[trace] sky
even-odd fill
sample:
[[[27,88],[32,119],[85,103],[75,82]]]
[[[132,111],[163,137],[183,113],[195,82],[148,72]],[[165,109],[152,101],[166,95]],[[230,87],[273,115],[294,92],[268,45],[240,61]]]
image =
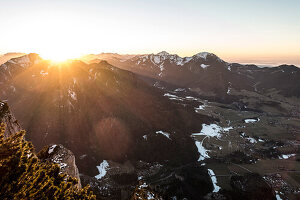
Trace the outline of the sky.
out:
[[[300,65],[300,0],[215,0],[211,1],[205,0],[124,0],[35,0],[0,0],[0,54],[11,52],[39,53],[43,57],[51,59],[56,57],[71,58],[90,53],[112,52],[124,54],[133,54],[156,53],[164,50],[182,56],[190,56],[203,51],[212,52],[228,62],[271,64],[280,64],[284,63]]]

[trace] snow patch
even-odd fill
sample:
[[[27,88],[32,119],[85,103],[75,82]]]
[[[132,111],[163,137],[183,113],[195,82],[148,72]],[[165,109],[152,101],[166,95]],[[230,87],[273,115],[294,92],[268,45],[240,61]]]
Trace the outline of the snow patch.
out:
[[[203,69],[207,69],[205,68],[209,67],[209,65],[202,64],[200,65]]]
[[[208,170],[209,174],[211,178],[214,188],[213,192],[217,192],[221,189],[217,184],[217,179],[213,170],[209,169]]]
[[[161,134],[171,140],[170,135],[170,134],[166,132],[159,130],[161,131],[156,131],[156,134]]]
[[[198,101],[198,99],[194,97],[190,96],[189,96],[184,97],[188,100],[191,100]]]
[[[103,160],[103,162],[98,166],[97,166],[99,173],[99,174],[95,176],[96,179],[100,179],[104,177],[106,174],[109,167],[109,163],[105,160]]]
[[[171,100],[176,100],[183,101],[183,98],[177,96],[169,93],[167,93],[165,94],[163,95],[167,97]]]
[[[174,90],[174,92],[178,92],[185,91],[185,88],[178,88]]]
[[[148,186],[145,182],[139,186],[138,189],[141,189],[149,187]]]
[[[276,192],[276,200],[282,200],[282,198],[280,196],[278,191],[274,191]]]
[[[208,150],[203,147],[203,139],[200,143],[200,141],[195,141],[195,144],[197,148],[200,155],[200,156],[198,160],[199,161],[201,161],[207,158],[211,158],[210,157],[208,154],[209,150]]]
[[[158,56],[154,56],[154,58],[153,59],[155,64],[159,64],[160,62],[160,57]]]
[[[43,70],[41,70],[40,73],[43,77],[44,76],[48,75],[48,72],[46,72]]]
[[[249,136],[247,136],[243,131],[241,134],[240,132],[240,137],[241,137],[247,140],[251,143],[253,144],[257,143],[257,140]]]
[[[253,138],[249,137],[247,138],[246,139],[251,143],[253,144],[258,142]]]
[[[197,107],[195,107],[195,111],[197,114],[197,111],[201,110],[205,110],[206,107],[208,107],[208,102],[206,101],[201,105],[200,105]]]
[[[211,137],[215,137],[219,138],[221,137],[221,133],[223,132],[227,132],[232,129],[234,128],[232,127],[227,127],[223,128],[219,126],[216,124],[212,124],[208,125],[206,124],[202,124],[202,129],[200,133],[193,133],[192,136],[197,136],[202,135]]]
[[[48,154],[51,154],[53,152],[57,145],[51,145],[53,146],[49,147],[48,152]]]
[[[244,122],[247,123],[253,123],[261,121],[260,120],[260,118],[256,118],[258,119],[245,119]]]
[[[279,156],[279,159],[288,159],[288,158],[296,156],[296,154],[285,154],[287,155],[283,155]]]
[[[231,90],[230,86],[229,88],[228,86],[227,94],[230,94]]]
[[[69,92],[69,95],[72,99],[76,101],[77,100],[77,96],[75,92],[69,89],[68,94]]]
[[[165,93],[167,94],[164,94],[164,96],[175,98],[180,98],[177,96],[169,93]]]
[[[197,112],[197,110],[205,110],[205,107],[208,105],[204,105],[203,103],[203,105],[199,105],[199,107],[194,109],[196,110],[195,111]]]
[[[198,161],[201,161],[207,158],[210,158],[208,154],[209,150],[205,149],[205,147],[203,147],[203,143],[206,138],[209,137],[215,137],[220,138],[222,132],[227,132],[232,129],[234,128],[232,127],[227,127],[223,128],[215,124],[209,124],[211,125],[203,124],[202,125],[202,129],[200,133],[194,133],[193,132],[192,137],[201,135],[206,137],[203,138],[201,142],[199,141],[195,141],[195,145],[197,146],[198,151],[200,155]]]

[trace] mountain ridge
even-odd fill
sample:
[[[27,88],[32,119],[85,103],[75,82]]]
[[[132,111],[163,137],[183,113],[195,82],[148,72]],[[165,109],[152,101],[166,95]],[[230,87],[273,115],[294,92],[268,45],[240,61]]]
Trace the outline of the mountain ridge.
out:
[[[233,88],[239,91],[245,89],[251,91],[262,93],[265,93],[274,87],[279,93],[288,96],[300,96],[300,92],[296,92],[299,85],[298,77],[300,80],[300,69],[294,65],[282,65],[270,68],[264,67],[264,68],[254,65],[244,65],[236,63],[228,63],[212,53],[205,52],[201,52],[190,57],[181,57],[175,54],[171,54],[165,51],[155,54],[138,55],[128,59],[121,59],[106,57],[105,58],[108,62],[123,69],[128,70],[146,77],[152,78],[159,81],[162,81],[182,87],[190,88],[201,95],[210,93],[214,96],[218,96],[222,99],[228,99],[228,88]],[[98,59],[95,58],[89,62],[98,62],[103,59],[100,54]],[[282,79],[286,80],[283,85],[278,85],[278,82]],[[274,74],[282,71],[282,74]],[[289,76],[296,78],[288,79]],[[263,78],[267,75],[267,79]]]

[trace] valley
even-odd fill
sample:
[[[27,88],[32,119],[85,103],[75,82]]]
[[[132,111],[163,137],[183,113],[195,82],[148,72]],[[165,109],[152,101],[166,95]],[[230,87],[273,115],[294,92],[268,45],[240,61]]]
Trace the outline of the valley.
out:
[[[201,143],[201,148],[198,148],[200,155],[199,161],[213,171],[217,180],[217,186],[223,189],[230,190],[230,177],[233,175],[243,175],[249,173],[257,173],[264,177],[271,186],[276,189],[276,194],[283,198],[285,196],[291,199],[298,199],[293,195],[300,192],[299,189],[300,184],[299,179],[300,174],[299,155],[299,141],[300,119],[296,113],[300,106],[298,99],[286,98],[281,95],[276,95],[271,93],[267,95],[244,91],[239,92],[231,90],[230,95],[241,96],[240,106],[235,102],[228,104],[217,102],[213,102],[200,98],[194,93],[182,88],[178,88],[171,91],[167,90],[165,96],[176,102],[185,106],[190,106],[195,108],[195,112],[210,116],[218,120],[209,126],[203,126],[201,133],[193,133],[196,142]]]
[[[88,184],[98,199],[127,199],[138,194],[150,199],[225,199],[238,199],[247,196],[253,200],[259,195],[264,195],[267,199],[278,198],[298,199],[300,192],[300,170],[299,166],[300,130],[300,106],[298,89],[300,70],[292,66],[281,66],[270,69],[227,63],[211,53],[200,53],[192,57],[182,58],[163,52],[158,54],[144,55],[126,55],[126,60],[122,55],[108,54],[103,61],[92,56],[83,61],[75,60],[60,64],[54,64],[49,61],[41,59],[36,53],[10,59],[0,67],[0,92],[2,101],[8,103],[14,116],[6,116],[2,121],[7,123],[16,117],[16,126],[9,135],[23,127],[27,132],[26,139],[32,141],[38,152],[52,152],[58,144],[61,149],[68,148],[76,158],[76,177],[80,177],[80,183],[84,186]],[[288,76],[292,77],[281,85],[269,86]],[[277,74],[266,81],[260,74]],[[52,160],[51,155],[40,154],[44,160]],[[57,163],[65,167],[65,163]],[[243,187],[250,188],[244,191]]]
[[[0,1],[0,200],[300,200],[300,0],[273,1],[263,0],[220,0],[216,1],[198,0],[178,0],[174,1],[152,0],[113,0],[105,1],[87,0],[83,1],[63,0],[14,0]]]

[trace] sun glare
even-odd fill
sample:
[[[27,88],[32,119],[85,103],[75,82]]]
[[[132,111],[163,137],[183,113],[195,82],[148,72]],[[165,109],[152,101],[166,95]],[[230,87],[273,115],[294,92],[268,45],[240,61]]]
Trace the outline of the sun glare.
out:
[[[43,59],[48,60],[50,60],[54,62],[62,62],[66,61],[70,59],[75,59],[81,56],[73,54],[72,54],[69,52],[52,51],[50,52],[41,52],[40,55]]]

